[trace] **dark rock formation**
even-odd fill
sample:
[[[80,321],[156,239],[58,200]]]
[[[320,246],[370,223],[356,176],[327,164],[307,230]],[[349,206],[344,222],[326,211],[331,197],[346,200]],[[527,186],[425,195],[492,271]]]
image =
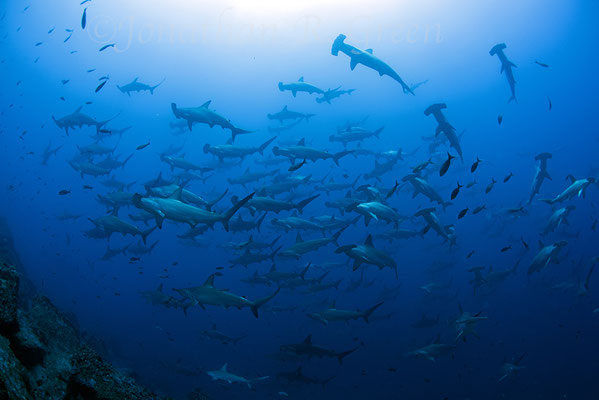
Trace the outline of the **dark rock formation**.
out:
[[[18,258],[12,247],[12,241],[4,225],[0,221],[0,399],[33,400],[144,400],[163,399],[139,385],[130,377],[124,375],[103,359],[80,339],[78,330],[46,297],[37,295],[24,301],[19,296],[20,277],[23,273],[19,266]],[[29,286],[27,292],[32,293]]]

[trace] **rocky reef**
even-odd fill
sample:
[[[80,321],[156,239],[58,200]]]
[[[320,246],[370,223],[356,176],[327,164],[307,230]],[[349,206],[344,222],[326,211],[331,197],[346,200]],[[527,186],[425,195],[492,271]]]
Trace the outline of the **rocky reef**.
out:
[[[101,357],[81,339],[77,327],[45,297],[36,294],[32,286],[27,280],[13,246],[12,239],[5,223],[0,220],[0,399],[35,400],[39,399],[50,400],[156,400],[165,398],[154,394],[136,383],[134,379],[122,373]]]

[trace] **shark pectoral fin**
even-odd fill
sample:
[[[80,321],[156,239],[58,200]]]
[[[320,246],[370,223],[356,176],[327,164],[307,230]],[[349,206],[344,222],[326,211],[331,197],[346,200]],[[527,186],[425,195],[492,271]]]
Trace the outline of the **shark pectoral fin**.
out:
[[[192,122],[191,120],[187,120],[189,131],[192,131]]]
[[[373,218],[378,221],[378,218],[374,213],[370,212],[369,215]]]
[[[357,58],[351,57],[350,62],[350,69],[353,71],[357,65],[358,63],[356,59]]]
[[[353,264],[353,271],[356,271],[362,263],[362,261],[357,259],[356,259]]]

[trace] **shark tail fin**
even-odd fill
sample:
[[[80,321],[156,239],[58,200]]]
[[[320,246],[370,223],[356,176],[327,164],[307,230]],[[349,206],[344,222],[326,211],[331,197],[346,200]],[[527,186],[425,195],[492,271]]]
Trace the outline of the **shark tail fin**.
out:
[[[230,209],[225,212],[222,216],[221,222],[226,231],[230,230],[229,229],[229,224],[228,224],[231,217],[244,205],[254,196],[255,192],[254,192],[234,204]]]
[[[342,228],[335,233],[332,238],[333,243],[338,247],[339,247],[338,240],[341,234],[347,227],[348,226],[346,226]]]
[[[141,234],[144,245],[147,244],[147,237],[158,227],[156,226],[153,227],[147,230],[142,232]]]
[[[263,155],[263,151],[276,139],[276,136],[273,137],[265,142],[259,147],[258,152],[262,155]]]
[[[332,376],[328,378],[320,382],[318,382],[322,385],[323,389],[323,391],[326,387],[327,382],[328,383],[336,377],[337,376]]]
[[[227,189],[223,192],[224,193],[212,201],[210,202],[208,202],[207,207],[208,211],[211,211],[211,208],[216,204],[222,200],[228,192],[228,189]]]
[[[333,159],[336,165],[339,166],[339,159],[340,159],[345,156],[354,152],[353,150],[348,150],[350,151],[345,151],[339,152],[333,155]]]
[[[231,138],[232,142],[234,142],[237,135],[242,134],[252,133],[253,131],[243,129],[234,127],[231,130],[232,137]]]
[[[303,212],[303,208],[306,206],[315,199],[319,197],[320,195],[321,194],[317,194],[301,201],[295,205],[295,207],[301,215]]]
[[[363,319],[368,323],[369,322],[368,319],[374,311],[384,303],[385,302],[380,302],[378,303],[372,307],[366,310],[363,315]]]
[[[157,88],[164,82],[166,78],[163,79],[163,80],[156,85],[155,86],[151,86],[149,89],[150,92],[153,96],[153,91]]]
[[[279,287],[274,293],[269,296],[266,297],[258,300],[253,303],[250,307],[253,314],[257,319],[258,317],[258,309],[269,301],[273,298],[279,293],[280,289]]]
[[[348,351],[343,352],[339,353],[336,355],[340,365],[342,365],[343,359],[359,348],[357,347],[355,347],[355,348]]]
[[[513,100],[516,103],[518,103],[517,99],[515,95],[513,95],[508,99],[508,103],[512,102]]]

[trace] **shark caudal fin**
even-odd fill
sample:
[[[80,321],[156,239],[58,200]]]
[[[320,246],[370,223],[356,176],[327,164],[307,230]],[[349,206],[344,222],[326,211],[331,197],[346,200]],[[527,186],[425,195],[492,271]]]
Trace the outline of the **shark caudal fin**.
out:
[[[239,128],[233,127],[232,129],[231,127],[231,132],[232,136],[231,137],[231,141],[234,142],[237,135],[253,133],[255,131],[246,130]]]
[[[269,296],[266,297],[258,300],[253,303],[250,307],[253,314],[257,319],[258,317],[258,309],[269,301],[273,298],[280,292],[280,288],[278,288],[274,293]]]
[[[342,365],[343,359],[359,348],[357,347],[356,347],[353,349],[345,352],[337,353],[336,356],[340,365]]]
[[[255,192],[247,196],[241,200],[236,202],[230,209],[225,212],[222,216],[221,222],[226,231],[229,231],[229,221],[232,216],[255,195]]]
[[[258,152],[262,155],[263,155],[263,151],[278,137],[275,136],[265,142],[259,147]]]
[[[154,86],[151,86],[149,89],[150,92],[153,96],[153,91],[162,84],[165,80],[164,78],[161,82]]]
[[[228,189],[226,189],[221,195],[212,201],[208,202],[207,205],[207,210],[210,211],[213,206],[219,202],[225,197],[228,192]]]
[[[295,207],[298,211],[300,215],[301,214],[303,213],[303,208],[306,206],[315,199],[319,197],[321,195],[319,194],[310,197],[301,201],[295,205]]]
[[[346,40],[346,36],[340,33],[334,41],[332,46],[331,53],[332,55],[337,56],[339,51],[344,43],[345,38]]]
[[[333,155],[333,159],[336,165],[339,166],[339,159],[340,159],[345,156],[354,152],[353,150],[348,150],[350,151],[345,151],[339,152]]]
[[[147,244],[147,237],[158,227],[156,226],[153,227],[147,230],[142,232],[141,234],[144,245]]]
[[[363,318],[368,324],[369,320],[368,319],[374,311],[384,303],[385,302],[381,302],[366,310],[363,315]]]

